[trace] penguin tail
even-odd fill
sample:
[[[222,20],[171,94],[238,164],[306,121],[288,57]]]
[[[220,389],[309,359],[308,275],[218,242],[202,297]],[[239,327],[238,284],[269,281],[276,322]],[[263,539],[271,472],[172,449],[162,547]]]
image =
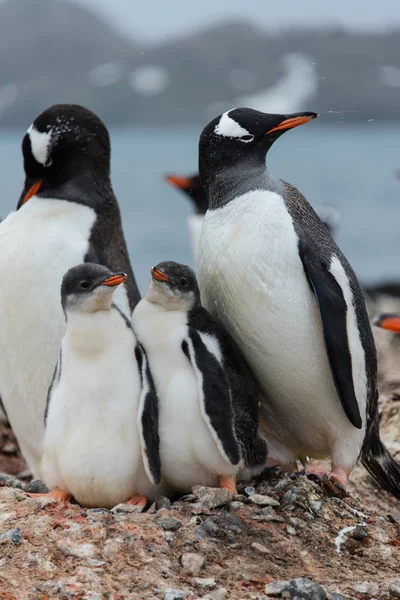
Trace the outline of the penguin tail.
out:
[[[379,427],[377,423],[371,429],[370,433],[366,437],[361,454],[361,462],[375,481],[383,488],[400,500],[400,463],[395,460],[379,437]]]

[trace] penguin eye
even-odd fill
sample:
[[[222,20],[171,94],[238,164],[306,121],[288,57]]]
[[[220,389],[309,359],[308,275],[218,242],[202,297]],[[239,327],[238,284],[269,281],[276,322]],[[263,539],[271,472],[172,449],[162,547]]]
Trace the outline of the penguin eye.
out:
[[[80,283],[81,290],[82,289],[84,290],[88,289],[89,286],[89,282],[85,280]]]
[[[183,288],[187,287],[187,283],[188,283],[186,278],[182,277],[179,282],[181,287]]]
[[[254,135],[248,134],[250,135],[245,135],[240,138],[240,142],[241,141],[245,143],[248,143],[254,140]]]

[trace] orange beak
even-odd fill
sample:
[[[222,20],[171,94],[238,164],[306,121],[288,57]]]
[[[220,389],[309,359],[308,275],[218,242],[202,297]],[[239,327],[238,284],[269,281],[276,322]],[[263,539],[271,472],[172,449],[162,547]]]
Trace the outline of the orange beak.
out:
[[[384,314],[377,317],[373,322],[373,324],[382,328],[388,330],[398,333],[400,333],[400,314]]]
[[[164,272],[154,267],[151,270],[151,274],[153,278],[154,279],[158,281],[164,282],[168,282],[169,280],[167,276],[166,276]]]
[[[113,287],[125,282],[128,276],[124,273],[118,273],[108,278],[101,283],[101,285],[103,285]]]
[[[188,189],[192,186],[192,182],[190,178],[186,177],[176,176],[168,176],[164,179],[172,185],[179,188],[180,189]]]
[[[22,204],[24,204],[33,196],[39,191],[42,183],[42,180],[39,180],[33,184],[23,199]]]
[[[301,116],[297,117],[291,118],[285,120],[275,127],[268,131],[264,134],[267,135],[273,132],[283,130],[291,129],[306,123],[316,117],[310,116]]]

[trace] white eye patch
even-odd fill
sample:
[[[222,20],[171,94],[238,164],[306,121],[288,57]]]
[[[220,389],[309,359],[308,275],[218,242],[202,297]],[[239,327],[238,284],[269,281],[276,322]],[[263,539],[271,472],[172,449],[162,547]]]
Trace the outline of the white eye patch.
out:
[[[48,132],[39,132],[32,124],[27,131],[30,138],[31,146],[32,153],[36,161],[44,166],[48,166],[50,163],[48,162],[49,148],[52,132],[51,128]]]
[[[218,135],[225,136],[223,137],[238,138],[241,142],[247,143],[253,141],[254,136],[228,115],[232,111],[228,111],[222,115],[219,122],[216,126],[214,131]]]

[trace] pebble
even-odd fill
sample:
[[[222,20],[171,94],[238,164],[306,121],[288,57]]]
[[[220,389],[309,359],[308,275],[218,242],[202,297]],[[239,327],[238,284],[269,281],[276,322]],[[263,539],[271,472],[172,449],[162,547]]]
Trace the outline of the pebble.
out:
[[[18,479],[10,475],[8,475],[4,473],[0,473],[0,487],[10,487],[15,488],[22,489],[23,485]]]
[[[232,501],[229,506],[230,510],[240,510],[244,505],[244,503],[240,501]]]
[[[250,496],[251,503],[252,502],[257,505],[262,506],[268,506],[275,507],[280,505],[280,502],[269,496],[265,495],[258,494],[254,494]]]
[[[400,579],[396,580],[394,580],[389,584],[389,588],[388,589],[391,595],[395,597],[396,598],[400,598]]]
[[[181,562],[182,566],[187,573],[195,576],[198,575],[203,566],[205,561],[204,556],[198,553],[184,553],[181,557]]]
[[[275,596],[280,594],[285,590],[288,585],[289,581],[270,581],[272,582],[266,584],[265,587],[265,594],[268,596]]]
[[[50,491],[49,490],[43,481],[37,479],[30,482],[23,487],[24,491],[31,493],[47,493]]]
[[[129,505],[131,504],[124,503],[120,503],[111,509],[112,514],[119,514],[123,513],[127,514],[134,513],[139,513],[143,512],[144,508],[143,506]]]
[[[244,489],[246,490],[244,490],[247,495],[247,496],[251,496],[255,494],[255,488],[253,486],[249,486]]]
[[[315,513],[321,512],[320,511],[322,506],[322,502],[320,501],[313,500],[309,501],[309,506],[311,510]]]
[[[332,593],[329,595],[330,599],[331,600],[351,600],[350,598],[339,593]]]
[[[8,541],[11,541],[14,545],[18,546],[22,544],[23,538],[22,539],[20,528],[14,528],[7,531],[6,531],[0,535],[0,544],[4,544]]]
[[[368,537],[368,533],[365,527],[359,526],[358,526],[350,533],[350,537],[351,537],[356,540],[362,540]]]
[[[195,486],[192,491],[198,499],[201,506],[211,510],[215,508],[229,504],[232,500],[232,496],[231,492],[225,489],[221,488],[212,488],[201,486]]]
[[[166,531],[164,534],[164,538],[167,543],[170,544],[175,540],[175,534],[170,531]]]
[[[289,581],[277,581],[266,584],[265,589],[265,594],[268,596],[276,596],[280,594],[286,594],[281,597],[293,598],[306,598],[310,600],[326,600],[327,596],[323,588],[318,584],[309,579],[303,578],[296,578]]]
[[[251,544],[251,548],[256,551],[262,554],[269,554],[270,552],[270,550],[265,546],[257,542],[255,542]]]
[[[175,589],[171,588],[167,588],[164,592],[163,596],[163,600],[181,600],[185,598],[185,592]]]
[[[96,550],[95,546],[93,544],[89,543],[78,544],[69,539],[65,539],[63,540],[58,540],[56,545],[64,554],[78,558],[91,558],[94,554]]]
[[[169,517],[159,521],[159,523],[162,528],[167,531],[176,531],[182,527],[182,522],[177,519],[173,517]]]
[[[356,592],[363,594],[367,594],[373,596],[377,596],[379,593],[379,587],[376,583],[372,582],[364,582],[354,587]]]
[[[233,498],[234,501],[236,501],[244,503],[247,501],[247,497],[245,495],[241,494],[236,494]],[[223,589],[225,588],[220,588]]]
[[[226,588],[219,588],[210,593],[205,596],[203,596],[201,600],[225,600],[227,597],[227,593],[228,593]]]
[[[288,525],[287,524],[286,530],[287,534],[293,536],[297,535],[297,533],[295,529],[292,526]]]
[[[197,587],[205,589],[205,588],[209,589],[213,589],[216,585],[216,582],[214,578],[198,578],[198,577],[194,579],[195,584]]]
[[[171,510],[171,502],[168,498],[164,496],[160,496],[156,501],[156,509],[159,510],[163,508],[168,509],[166,510]]]

